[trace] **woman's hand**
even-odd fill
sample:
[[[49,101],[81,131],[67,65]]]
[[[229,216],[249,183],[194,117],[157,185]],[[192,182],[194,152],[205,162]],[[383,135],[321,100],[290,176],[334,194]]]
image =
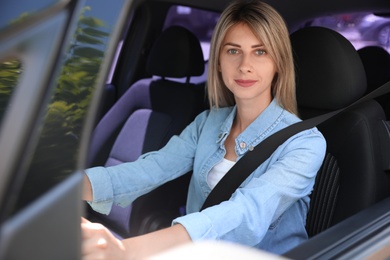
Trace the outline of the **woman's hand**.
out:
[[[182,244],[191,242],[191,239],[186,230],[183,226],[179,224],[160,230],[140,236],[126,239],[121,241],[114,237],[110,231],[101,224],[92,223],[87,220],[82,218],[82,252],[83,260],[110,259],[118,260],[127,259],[142,259],[171,248]]]
[[[118,260],[125,259],[126,250],[122,242],[113,236],[111,232],[106,228],[102,225],[97,223],[92,223],[82,217],[81,229],[82,227],[82,259],[85,260],[94,259],[92,260],[101,259],[113,259]]]

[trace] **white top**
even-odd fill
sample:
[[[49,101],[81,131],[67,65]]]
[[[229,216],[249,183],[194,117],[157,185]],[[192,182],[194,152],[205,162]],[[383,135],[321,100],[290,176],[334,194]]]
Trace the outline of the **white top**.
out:
[[[210,171],[207,177],[207,184],[212,190],[223,177],[233,166],[236,162],[228,160],[224,158],[223,157],[222,161],[215,165]]]

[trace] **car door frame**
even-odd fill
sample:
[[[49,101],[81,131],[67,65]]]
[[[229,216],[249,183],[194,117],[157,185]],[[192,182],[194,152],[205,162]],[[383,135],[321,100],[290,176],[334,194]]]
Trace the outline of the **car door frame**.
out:
[[[0,148],[2,156],[0,158],[0,207],[0,259],[81,259],[81,237],[80,218],[84,213],[85,204],[81,201],[82,185],[82,176],[81,171],[84,167],[89,138],[98,109],[103,86],[118,42],[127,19],[133,1],[124,1],[120,17],[110,37],[110,42],[106,50],[106,56],[100,68],[101,72],[97,80],[81,139],[76,169],[71,175],[28,205],[11,216],[8,210],[13,207],[14,200],[12,195],[19,190],[24,179],[39,138],[40,125],[43,119],[44,113],[61,67],[66,47],[74,32],[80,13],[85,1],[81,0],[61,0],[36,13],[32,14],[25,20],[14,24],[0,31],[0,61],[10,58],[18,58],[23,66],[23,72],[13,92],[0,126]]]

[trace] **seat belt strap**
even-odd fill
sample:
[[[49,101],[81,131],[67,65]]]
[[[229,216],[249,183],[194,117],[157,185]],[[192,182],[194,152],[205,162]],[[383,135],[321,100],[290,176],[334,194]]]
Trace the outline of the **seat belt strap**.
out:
[[[235,191],[255,169],[263,163],[266,159],[270,157],[273,152],[290,137],[300,132],[314,127],[342,112],[356,105],[383,95],[390,92],[390,81],[389,81],[373,91],[346,107],[293,124],[273,134],[254,147],[253,151],[248,151],[225,175],[217,184],[206,199],[201,209],[202,210],[208,207],[219,204],[223,201],[228,200]]]

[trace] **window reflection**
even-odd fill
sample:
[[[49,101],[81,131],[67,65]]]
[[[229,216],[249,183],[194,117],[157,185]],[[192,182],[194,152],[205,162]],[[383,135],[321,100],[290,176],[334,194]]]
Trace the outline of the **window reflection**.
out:
[[[23,185],[22,191],[19,195],[15,212],[31,202],[70,175],[77,169],[80,141],[88,109],[95,86],[95,82],[99,75],[99,70],[104,58],[104,52],[108,44],[110,32],[114,27],[107,26],[105,21],[96,16],[90,15],[90,7],[86,6],[80,16],[75,33],[69,44],[61,70],[46,110],[38,144],[34,154]],[[110,21],[113,25],[119,16],[120,8],[114,21]]]
[[[0,63],[0,125],[7,109],[9,105],[10,99],[14,89],[19,81],[22,71],[22,66],[20,60],[14,58],[10,58],[6,60],[1,62]]]
[[[354,46],[357,50],[367,46],[372,46],[376,45],[385,48],[390,54],[390,17],[381,16],[369,13],[354,13],[350,14],[345,14],[333,16],[327,16],[314,19],[311,25],[314,26],[323,26],[337,31],[346,37]]]
[[[21,22],[29,16],[38,13],[49,6],[54,5],[61,0],[41,0],[37,1],[25,0],[19,0],[17,1],[1,1],[1,7],[0,26],[0,30],[8,26],[13,23],[17,23]]]

